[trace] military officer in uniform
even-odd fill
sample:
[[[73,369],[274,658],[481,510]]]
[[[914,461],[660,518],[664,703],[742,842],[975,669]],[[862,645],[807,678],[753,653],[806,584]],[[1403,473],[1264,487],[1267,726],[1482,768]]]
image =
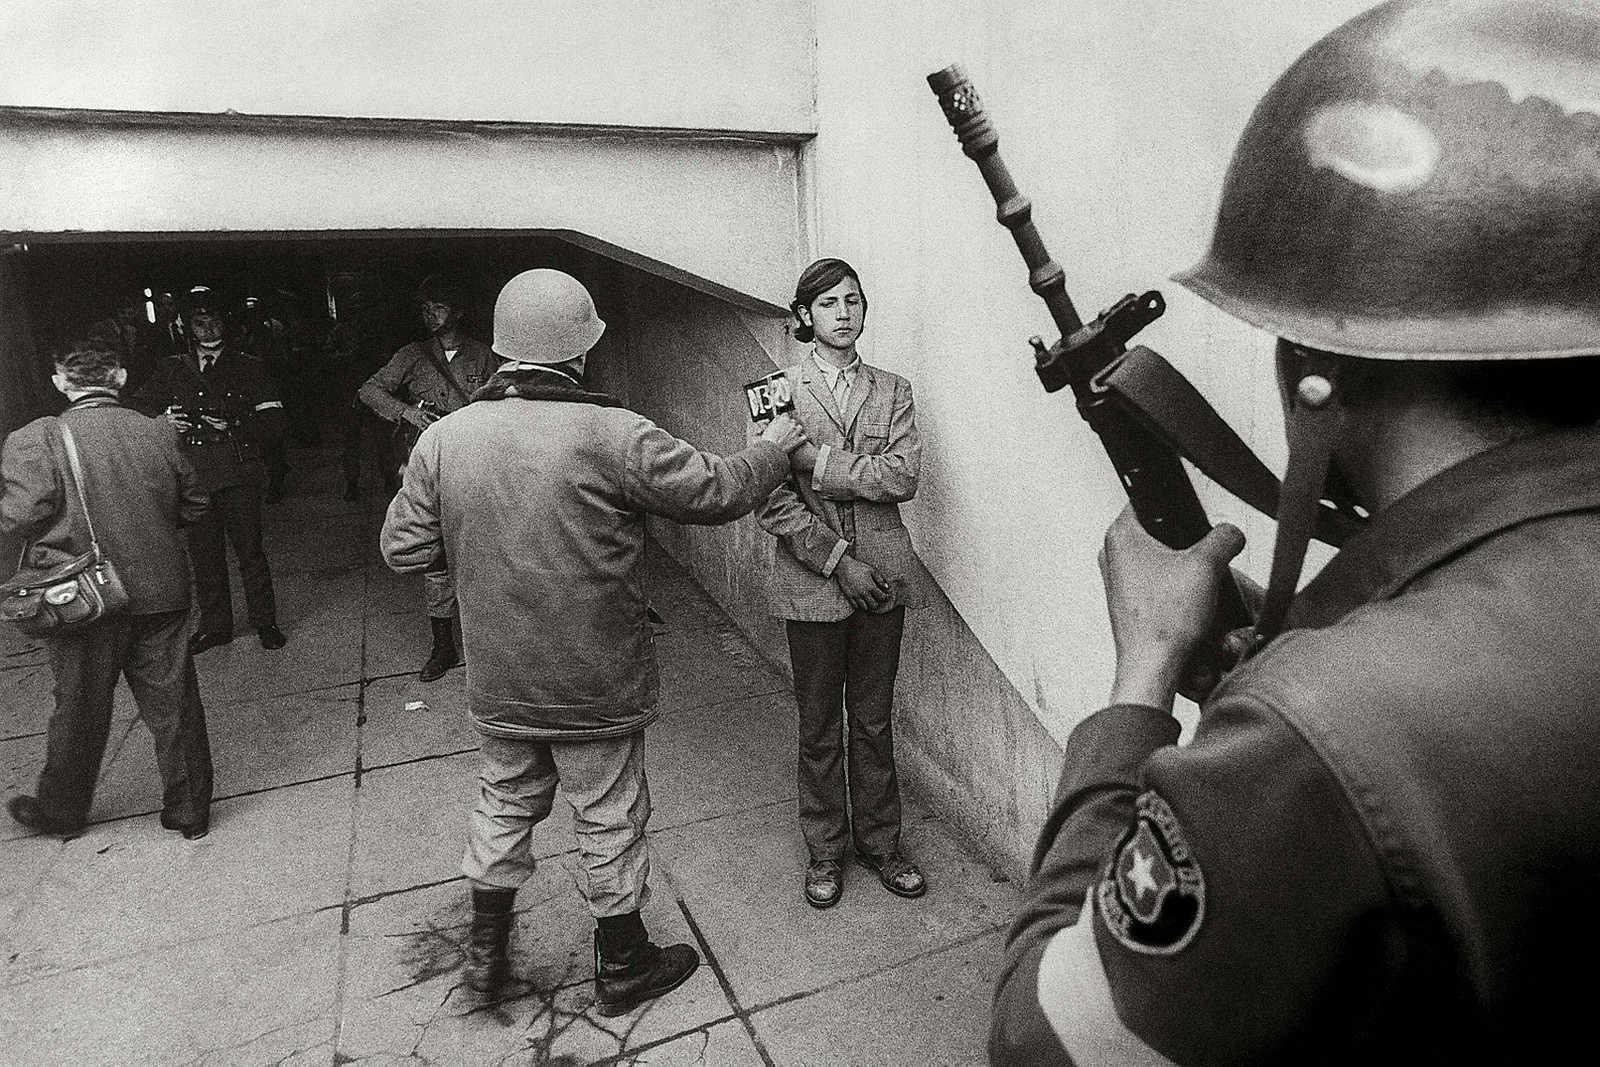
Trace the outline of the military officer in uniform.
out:
[[[466,301],[460,281],[443,275],[429,275],[422,283],[417,294],[427,338],[404,346],[359,388],[359,399],[380,416],[406,429],[402,467],[419,433],[437,419],[464,406],[475,391],[487,381],[499,363],[489,346],[466,335],[461,324]],[[457,608],[454,584],[443,556],[425,574],[426,606],[432,630],[432,649],[418,676],[426,683],[442,677],[460,658],[455,637]]]
[[[287,642],[277,623],[274,590],[262,541],[261,494],[265,478],[264,454],[283,436],[283,405],[262,363],[227,344],[222,308],[210,290],[193,293],[186,315],[191,346],[188,352],[163,359],[135,398],[134,404],[147,414],[168,419],[179,431],[184,450],[211,501],[207,514],[187,530],[200,613],[198,629],[189,641],[196,654],[233,640],[233,615],[224,536],[238,559],[250,621],[263,648],[275,651]]]
[[[1250,121],[1230,169],[1209,255],[1179,281],[1225,310],[1276,335],[1290,449],[1273,571],[1254,653],[1205,698],[1193,742],[1181,747],[1171,710],[1187,657],[1206,631],[1241,534],[1220,526],[1189,551],[1166,550],[1125,513],[1107,533],[1102,560],[1117,658],[1109,704],[1076,727],[999,980],[990,1045],[996,1064],[1541,1062],[1588,1043],[1600,936],[1591,912],[1600,877],[1600,433],[1600,166],[1600,6],[1556,0],[1395,0],[1358,17],[1319,42],[1276,83]],[[1372,516],[1313,580],[1295,593],[1306,524],[1322,497],[1348,499]],[[1288,613],[1281,635],[1271,638],[1276,603]]]

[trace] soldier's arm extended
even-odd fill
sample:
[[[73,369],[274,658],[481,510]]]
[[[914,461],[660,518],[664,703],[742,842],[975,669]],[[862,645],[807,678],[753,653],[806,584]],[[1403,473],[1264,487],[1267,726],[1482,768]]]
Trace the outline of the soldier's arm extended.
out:
[[[728,522],[753,510],[790,472],[788,454],[778,445],[759,439],[738,453],[725,457],[701,451],[647,421],[633,432],[622,465],[623,490],[628,500],[639,509],[687,524],[713,525]]]
[[[386,364],[367,379],[358,392],[359,400],[377,414],[392,423],[401,421],[409,405],[398,397],[409,371],[418,358],[413,354],[411,345],[394,354]]]
[[[756,511],[757,520],[764,530],[781,539],[797,560],[824,577],[831,577],[838,563],[849,547],[849,543],[807,507],[793,487],[786,481],[772,491]]]
[[[425,430],[411,453],[400,489],[390,503],[380,535],[380,549],[388,566],[400,574],[430,570],[442,557],[444,548],[439,510],[436,439]]]
[[[838,500],[858,499],[884,503],[901,503],[913,499],[918,488],[921,450],[910,383],[894,378],[896,388],[890,420],[886,427],[874,427],[858,422],[858,436],[879,428],[886,432],[886,442],[882,452],[858,453],[824,445],[819,448],[811,478],[811,485],[822,497]]]

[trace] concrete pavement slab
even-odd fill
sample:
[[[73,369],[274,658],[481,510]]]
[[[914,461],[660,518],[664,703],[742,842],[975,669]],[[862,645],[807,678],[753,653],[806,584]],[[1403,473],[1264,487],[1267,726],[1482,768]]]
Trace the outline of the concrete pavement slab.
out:
[[[5,1062],[43,1067],[123,1067],[130,1064],[254,1065],[327,1065],[332,1059],[338,980],[339,914],[335,911],[288,918],[195,941],[140,952],[22,984],[0,987],[0,1018],[6,1019]]]
[[[0,739],[43,733],[54,703],[52,671],[41,655],[38,662],[15,665],[0,671]]]
[[[46,738],[42,735],[0,741],[0,803],[5,803],[18,794],[33,794],[45,758]],[[28,836],[31,832],[6,815],[0,815],[0,842]]]
[[[656,638],[656,653],[661,675],[660,706],[664,712],[783,692],[790,689],[788,681],[761,658],[739,634],[668,633]],[[676,605],[667,605],[664,610],[671,611]]]
[[[468,716],[465,689],[465,670],[457,668],[435,682],[423,683],[413,674],[377,679],[367,684],[364,690],[361,741],[363,765],[377,767],[423,756],[457,753],[479,747],[479,735]],[[421,702],[425,707],[408,710],[408,706]]]
[[[215,796],[227,797],[338,774],[353,774],[355,767],[359,687],[353,684],[327,691],[207,706],[207,725],[215,773]],[[139,721],[102,773],[92,818],[101,819],[160,810],[161,786],[152,735]]]
[[[683,710],[667,711],[646,733],[646,765],[650,780],[654,812],[650,825],[654,831],[731,814],[796,795],[796,715],[792,697],[785,693],[740,699]]]
[[[280,627],[288,638],[286,647],[272,651],[261,648],[254,631],[240,624],[233,643],[208,650],[196,658],[203,698],[208,705],[314,691],[357,681],[361,678],[361,642],[353,639],[359,628],[353,618],[313,617],[305,620],[280,616]]]
[[[34,898],[34,890],[63,852],[64,843],[54,837],[28,836],[6,842],[0,852],[4,862],[0,862],[0,930],[11,929],[20,914]]]
[[[471,1000],[460,987],[460,969],[471,912],[465,884],[439,886],[389,896],[351,909],[345,1009],[339,1053],[343,1063],[388,1062],[471,1064],[495,1062],[590,1063],[729,1018],[732,1010],[709,967],[702,966],[684,986],[627,1016],[607,1019],[593,1013],[592,920],[574,888],[566,862],[546,864],[519,893],[512,945],[514,982],[503,999],[487,1007]],[[693,940],[665,882],[658,877],[656,898],[645,910],[645,920],[658,944]],[[644,1062],[687,1062],[666,1051]],[[719,1045],[737,1049],[737,1039],[719,1037]]]
[[[1001,959],[1002,932],[994,931],[978,938],[753,1014],[750,1023],[778,1067],[804,1067],[812,1064],[923,1067],[965,1067],[986,1062],[986,1044],[992,989]]]
[[[1017,894],[975,860],[955,834],[907,797],[902,847],[928,874],[928,895],[911,901],[887,893],[871,870],[848,862],[844,897],[835,907],[819,912],[802,901],[802,885],[806,856],[792,804],[782,803],[653,835],[653,843],[722,965],[738,1001],[748,1009],[888,968],[1002,926],[1011,914]]]
[[[371,679],[408,674],[415,675],[429,655],[432,643],[431,629],[420,595],[402,611],[370,609],[365,621],[366,643],[363,671],[365,677]]]
[[[351,828],[350,780],[300,785],[221,802],[213,808],[211,835],[192,842],[160,827],[154,815],[94,826],[62,847],[59,859],[31,890],[31,899],[10,928],[0,932],[0,965],[9,981],[26,980],[156,946],[178,944],[343,902]]]

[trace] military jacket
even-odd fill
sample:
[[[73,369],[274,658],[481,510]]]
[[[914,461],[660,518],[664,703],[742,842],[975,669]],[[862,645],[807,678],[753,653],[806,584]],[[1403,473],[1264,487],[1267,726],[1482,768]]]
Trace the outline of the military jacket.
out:
[[[399,422],[406,408],[423,401],[445,414],[460,409],[478,388],[488,381],[500,361],[488,346],[476,340],[464,339],[454,358],[447,363],[438,340],[431,338],[404,346],[360,387],[359,396],[362,402],[388,421]],[[448,380],[438,372],[435,361],[449,372]]]
[[[168,408],[179,407],[198,417],[202,412],[229,423],[227,430],[198,429],[180,434],[183,452],[196,470],[201,486],[208,492],[236,485],[259,484],[264,468],[264,451],[281,440],[285,427],[282,404],[276,387],[260,361],[231,348],[225,348],[215,364],[202,373],[193,352],[165,358],[133,398],[133,405],[150,416],[161,417]]]
[[[1054,808],[1041,835],[1022,912],[1011,930],[995,1007],[990,1054],[995,1063],[1137,1062],[1236,1063],[1540,1062],[1546,1050],[1581,1047],[1588,1033],[1600,929],[1589,910],[1600,878],[1600,477],[1600,432],[1545,433],[1493,448],[1439,474],[1378,515],[1297,597],[1289,630],[1208,697],[1192,743],[1177,747],[1178,725],[1167,713],[1136,705],[1104,708],[1072,733]]]

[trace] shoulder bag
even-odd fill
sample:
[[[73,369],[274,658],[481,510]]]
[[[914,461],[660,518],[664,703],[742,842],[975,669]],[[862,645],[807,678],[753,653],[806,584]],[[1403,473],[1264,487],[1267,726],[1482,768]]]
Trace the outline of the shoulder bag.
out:
[[[0,585],[0,621],[12,622],[27,636],[47,637],[83,629],[96,621],[127,609],[129,597],[110,560],[104,556],[95,532],[83,488],[83,475],[71,430],[58,419],[56,424],[71,468],[71,480],[89,532],[92,550],[49,569],[21,566],[11,579]],[[21,563],[26,563],[28,545],[24,545]]]

